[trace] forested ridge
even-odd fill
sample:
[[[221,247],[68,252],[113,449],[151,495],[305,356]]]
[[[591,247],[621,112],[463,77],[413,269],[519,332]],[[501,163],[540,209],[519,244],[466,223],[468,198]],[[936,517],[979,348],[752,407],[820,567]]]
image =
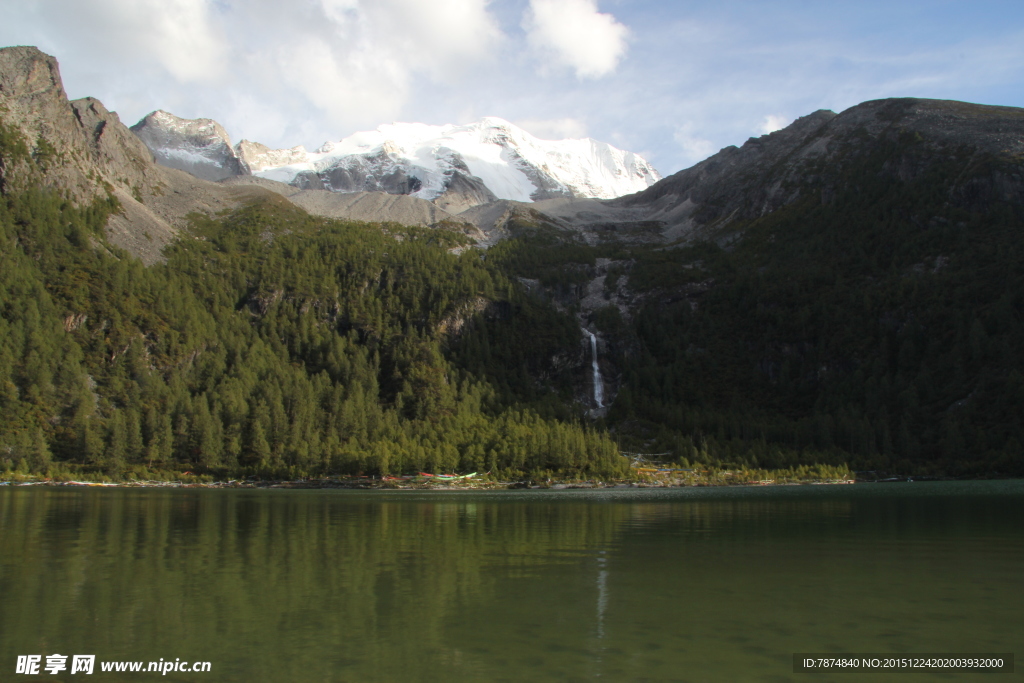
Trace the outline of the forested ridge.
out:
[[[521,296],[509,280],[485,264],[479,250],[456,252],[467,238],[453,231],[353,223],[313,217],[283,202],[264,202],[216,219],[196,215],[193,228],[166,251],[167,262],[149,268],[104,242],[103,229],[108,212],[119,210],[112,200],[81,209],[51,190],[32,189],[4,194],[0,215],[0,470],[46,472],[89,471],[114,476],[153,476],[155,472],[184,470],[221,476],[287,477],[325,474],[477,471],[506,476],[558,472],[562,476],[617,476],[627,469],[612,440],[569,409],[560,420],[544,416],[446,359],[460,329],[472,315],[513,316],[524,325],[551,312]],[[27,154],[27,147],[7,130],[5,159]]]

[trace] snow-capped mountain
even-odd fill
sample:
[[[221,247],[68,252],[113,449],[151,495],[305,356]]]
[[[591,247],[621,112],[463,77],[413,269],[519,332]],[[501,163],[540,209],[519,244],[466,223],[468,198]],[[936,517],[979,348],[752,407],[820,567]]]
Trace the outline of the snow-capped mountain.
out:
[[[444,194],[455,174],[478,180],[497,198],[526,202],[559,196],[610,198],[645,189],[661,177],[642,157],[590,139],[551,141],[540,140],[503,119],[489,117],[473,124],[437,126],[403,123],[384,125],[373,131],[357,133],[338,142],[327,142],[301,162],[250,169],[256,175],[289,183],[308,183],[337,191],[381,190],[434,200]]]
[[[244,140],[233,147],[223,127],[208,119],[186,120],[158,110],[131,128],[153,151],[158,162],[210,179],[250,174],[308,189],[324,189],[336,192],[381,191],[393,194],[406,194],[429,200],[453,213],[500,198],[527,202],[562,196],[610,198],[643,190],[661,178],[655,169],[640,156],[591,139],[541,140],[505,120],[489,117],[473,124],[440,126],[412,123],[393,123],[334,142],[328,142],[312,153],[301,146],[278,151]]]

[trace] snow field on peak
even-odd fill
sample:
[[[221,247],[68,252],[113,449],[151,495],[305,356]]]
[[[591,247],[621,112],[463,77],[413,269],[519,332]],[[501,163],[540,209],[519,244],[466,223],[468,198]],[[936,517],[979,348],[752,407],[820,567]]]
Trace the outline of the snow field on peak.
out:
[[[327,142],[300,162],[258,170],[255,175],[287,183],[303,172],[323,173],[337,167],[350,167],[358,157],[381,174],[401,169],[420,180],[421,186],[413,195],[430,200],[444,192],[446,178],[463,164],[470,174],[479,178],[498,198],[529,202],[538,188],[527,173],[541,174],[567,194],[604,198],[614,197],[644,189],[660,177],[647,163],[636,155],[590,139],[553,141],[543,141],[501,119],[489,117],[473,124],[440,126],[415,123],[395,123],[383,125],[372,131],[359,132],[337,142]]]
[[[204,148],[191,148],[164,149],[159,152],[166,159],[174,159],[186,164],[203,164],[218,168],[222,168],[222,160],[219,158],[211,158],[211,153]]]

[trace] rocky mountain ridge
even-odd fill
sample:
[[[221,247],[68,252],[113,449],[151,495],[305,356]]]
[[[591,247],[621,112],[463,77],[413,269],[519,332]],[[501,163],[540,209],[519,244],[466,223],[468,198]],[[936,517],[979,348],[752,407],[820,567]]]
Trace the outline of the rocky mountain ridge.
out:
[[[95,98],[67,101],[56,60],[32,47],[0,48],[0,118],[29,144],[29,156],[42,182],[82,202],[113,195],[123,208],[107,225],[112,242],[152,264],[194,211],[211,213],[261,198],[281,198],[316,214],[349,219],[417,224],[460,223],[484,246],[505,237],[512,222],[540,222],[571,230],[589,243],[616,241],[659,244],[711,239],[724,243],[740,234],[745,224],[800,201],[828,202],[845,188],[844,173],[855,164],[876,164],[878,174],[904,181],[944,168],[955,179],[947,189],[949,203],[980,207],[995,200],[1024,201],[1021,160],[1024,155],[1024,109],[907,98],[865,102],[838,114],[822,110],[799,119],[782,130],[725,148],[706,160],[631,194],[609,199],[576,196],[567,183],[544,185],[558,173],[529,177],[529,168],[538,168],[527,134],[495,118],[464,127],[386,127],[323,147],[312,156],[303,149],[273,150],[245,140],[233,146],[227,132],[212,119],[186,120],[156,111],[129,130]],[[508,176],[509,158],[497,166],[499,179],[518,178],[518,189],[500,186],[456,147],[433,144],[443,137],[473,141],[501,157],[516,149],[523,166]],[[0,184],[16,183],[27,162],[7,158],[0,163]],[[435,177],[413,175],[412,153],[429,155]],[[633,181],[645,185],[656,177],[637,157]]]
[[[951,205],[980,211],[997,201],[1024,204],[1024,109],[929,99],[899,98],[864,102],[838,114],[823,109],[800,118],[785,128],[724,149],[700,163],[665,178],[640,192],[611,199],[559,197],[532,202],[528,208],[592,244],[608,241],[657,244],[688,243],[708,239],[724,243],[739,238],[748,224],[801,201],[831,203],[841,191],[858,191],[848,186],[847,177],[853,168],[868,168],[880,177],[906,183],[932,174]],[[489,233],[500,234],[504,224],[480,220],[483,216],[500,215],[508,203],[478,206],[459,215]],[[916,220],[927,222],[932,217],[923,215]]]
[[[1024,203],[1024,183],[1021,178],[1024,155],[1024,109],[912,98],[867,101],[837,114],[822,110],[801,118],[782,130],[746,141],[741,147],[729,146],[706,160],[666,178],[643,191],[606,202],[605,220],[639,219],[655,225],[661,238],[668,240],[714,237],[723,229],[762,217],[802,199],[829,203],[843,188],[843,174],[857,164],[874,164],[878,174],[905,182],[919,178],[943,165],[954,163],[954,177],[966,180],[953,182],[947,201],[970,208],[996,199]],[[980,179],[974,171],[987,164],[991,166]],[[586,224],[586,217],[573,216],[575,224]]]
[[[150,114],[129,128],[146,146],[152,153],[155,161],[160,165],[184,171],[204,180],[215,181],[246,174],[247,167],[236,152],[225,129],[218,123],[210,119],[184,120],[159,110]]]

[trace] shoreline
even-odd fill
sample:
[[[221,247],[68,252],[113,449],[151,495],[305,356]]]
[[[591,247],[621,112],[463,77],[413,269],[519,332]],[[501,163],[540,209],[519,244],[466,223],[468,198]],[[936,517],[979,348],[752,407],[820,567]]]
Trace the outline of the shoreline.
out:
[[[424,492],[532,490],[597,490],[756,487],[826,486],[882,483],[907,483],[917,481],[954,481],[959,479],[929,477],[925,478],[903,477],[877,480],[848,479],[791,481],[781,482],[720,480],[688,482],[676,481],[560,481],[552,480],[547,482],[474,480],[457,482],[419,481],[395,481],[355,477],[344,479],[262,480],[186,481],[133,480],[118,482],[106,482],[75,480],[0,481],[0,487],[8,488],[36,487],[59,488],[159,488],[229,489],[348,490],[394,492],[403,491]]]

